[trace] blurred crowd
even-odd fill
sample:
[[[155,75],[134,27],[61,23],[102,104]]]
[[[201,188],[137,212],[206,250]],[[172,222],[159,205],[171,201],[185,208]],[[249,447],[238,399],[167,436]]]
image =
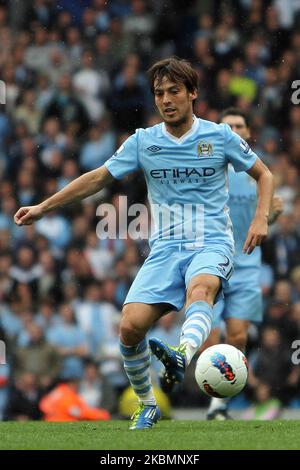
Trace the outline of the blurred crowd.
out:
[[[71,0],[0,1],[0,79],[6,84],[6,105],[0,105],[0,336],[6,341],[7,365],[0,365],[0,419],[39,419],[41,415],[40,399],[46,396],[45,410],[61,386],[70,387],[90,408],[103,410],[102,420],[118,412],[118,400],[128,385],[119,355],[118,326],[122,304],[130,285],[149,250],[146,240],[100,240],[95,232],[99,217],[96,212],[100,202],[112,202],[117,214],[121,211],[120,196],[127,195],[129,204],[146,201],[146,191],[142,175],[134,174],[78,204],[50,213],[32,226],[18,227],[13,223],[13,215],[20,206],[35,204],[56,192],[82,173],[101,166],[137,127],[145,127],[160,122],[154,108],[145,73],[154,61],[174,54],[190,60],[199,74],[200,89],[195,108],[196,116],[215,121],[224,108],[234,105],[248,113],[251,121],[251,146],[275,174],[276,192],[284,200],[284,212],[273,227],[263,249],[262,284],[265,314],[263,326],[251,326],[248,357],[253,368],[253,375],[245,401],[300,407],[299,367],[292,363],[292,343],[300,337],[300,105],[292,103],[292,82],[300,79],[300,3],[290,0],[184,0],[87,0],[79,2]],[[183,314],[173,312],[155,327],[158,335],[176,344]],[[174,405],[204,404],[191,373],[185,382],[185,392],[173,397]],[[157,367],[154,363],[154,381]]]

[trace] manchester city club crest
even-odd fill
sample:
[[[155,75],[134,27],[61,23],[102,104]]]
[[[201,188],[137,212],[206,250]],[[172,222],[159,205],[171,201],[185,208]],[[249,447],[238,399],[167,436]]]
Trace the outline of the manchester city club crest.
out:
[[[207,157],[213,155],[213,148],[212,144],[206,141],[200,141],[198,144],[198,157]]]

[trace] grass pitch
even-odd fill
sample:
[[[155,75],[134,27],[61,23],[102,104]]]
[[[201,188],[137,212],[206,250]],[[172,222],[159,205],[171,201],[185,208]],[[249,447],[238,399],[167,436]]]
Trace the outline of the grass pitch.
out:
[[[255,421],[230,421],[222,422],[200,421],[161,421],[152,430],[134,431],[128,431],[128,421],[61,423],[29,422],[10,422],[0,423],[0,450],[7,450],[100,450],[220,450],[255,449],[259,450],[270,449],[300,449],[300,421],[285,421],[278,420],[265,422]]]

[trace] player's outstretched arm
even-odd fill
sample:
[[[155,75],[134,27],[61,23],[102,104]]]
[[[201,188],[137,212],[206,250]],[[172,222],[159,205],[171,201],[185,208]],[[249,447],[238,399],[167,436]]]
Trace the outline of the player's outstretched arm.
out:
[[[46,213],[68,204],[79,201],[101,190],[114,179],[105,166],[101,166],[100,168],[86,173],[77,178],[61,190],[38,205],[33,206],[21,207],[14,216],[14,220],[17,225],[30,225],[35,221],[43,217]]]
[[[243,248],[244,253],[249,254],[253,251],[256,246],[259,246],[266,237],[268,233],[268,222],[273,198],[274,182],[273,175],[260,159],[257,159],[251,169],[246,172],[257,181],[258,196],[258,200],[256,212],[248,231],[248,235]]]

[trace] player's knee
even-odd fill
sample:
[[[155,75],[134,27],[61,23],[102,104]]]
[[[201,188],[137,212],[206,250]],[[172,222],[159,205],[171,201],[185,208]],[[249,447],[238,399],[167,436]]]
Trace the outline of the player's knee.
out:
[[[211,293],[209,287],[205,285],[201,284],[195,284],[190,286],[187,292],[187,300],[189,304],[196,301],[204,301],[209,303],[210,301]]]
[[[120,339],[123,344],[128,345],[133,345],[139,342],[135,339],[138,337],[138,330],[135,326],[129,319],[123,318],[120,323],[119,331],[120,335]]]
[[[131,315],[125,314],[129,312],[127,312],[123,310],[123,315],[121,320],[119,329],[120,337],[121,342],[126,345],[134,345],[136,344],[143,339],[144,335],[144,331],[141,331],[141,330],[130,316]]]

